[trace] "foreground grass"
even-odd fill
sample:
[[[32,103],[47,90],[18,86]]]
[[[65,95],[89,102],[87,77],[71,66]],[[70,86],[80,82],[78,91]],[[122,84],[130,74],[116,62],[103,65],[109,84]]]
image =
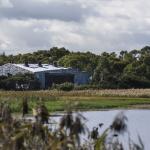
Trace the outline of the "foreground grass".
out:
[[[148,93],[148,91],[150,92],[150,89],[145,89],[147,90],[140,90],[141,91],[143,92],[139,93],[139,90],[98,90],[78,91],[67,92],[57,91],[39,91],[19,92],[13,91],[9,92],[3,91],[0,92],[0,101],[7,101],[7,102],[10,106],[13,112],[19,112],[21,111],[22,101],[23,98],[27,98],[29,103],[29,107],[30,111],[39,103],[45,103],[49,111],[64,111],[64,110],[69,103],[72,104],[74,103],[76,108],[80,110],[93,110],[104,109],[108,109],[117,108],[115,109],[122,108],[133,108],[137,106],[136,108],[141,108],[140,106],[148,108],[150,108],[150,93]],[[125,94],[123,96],[123,93],[127,93]],[[139,96],[137,96],[137,92]]]

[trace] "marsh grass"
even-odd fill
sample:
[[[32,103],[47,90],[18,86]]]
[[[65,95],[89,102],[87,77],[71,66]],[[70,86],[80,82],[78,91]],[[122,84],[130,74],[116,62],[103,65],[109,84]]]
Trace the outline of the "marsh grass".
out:
[[[63,96],[76,97],[85,96],[89,97],[93,96],[104,97],[135,97],[140,98],[138,97],[145,98],[150,98],[150,89],[114,89],[112,90],[75,90],[67,92],[58,90],[49,90],[31,91],[0,91],[0,97],[14,97],[18,96],[22,97],[26,96],[31,97],[41,97],[45,99],[50,97],[53,98]]]
[[[9,105],[13,113],[14,112],[19,112],[21,111],[22,99],[27,98],[29,105],[29,110],[31,114],[31,112],[33,107],[34,107],[38,104],[44,102],[47,107],[49,112],[60,111],[64,111],[68,103],[76,103],[76,108],[80,110],[93,110],[102,109],[121,108],[131,108],[135,106],[145,105],[146,106],[150,106],[150,98],[141,98],[141,96],[137,97],[138,96],[133,97],[125,96],[115,96],[117,95],[111,96],[104,96],[96,94],[94,95],[95,91],[91,91],[91,95],[90,93],[89,97],[87,91],[81,91],[84,93],[81,93],[77,94],[76,91],[69,92],[55,91],[30,91],[26,92],[22,91],[12,91],[8,92],[2,91],[0,93],[0,101],[6,101]]]
[[[29,107],[29,111],[31,112],[33,107],[34,107],[39,103],[44,102],[50,112],[59,111],[64,111],[69,102],[72,103],[76,102],[76,107],[81,110],[90,110],[118,108],[131,108],[135,106],[141,106],[143,105],[149,107],[150,105],[150,89],[129,89],[127,90],[91,90],[77,91],[73,91],[67,92],[54,90],[44,91],[43,90],[39,91],[0,91],[0,101],[7,101],[13,113],[14,112],[20,112],[21,110],[22,101],[25,97],[26,98],[28,99]]]
[[[27,104],[33,102],[32,108],[35,104],[35,100],[37,101],[36,106],[37,115],[33,117],[35,117],[35,121],[26,120],[23,115],[21,119],[18,119],[12,116],[10,108],[11,102],[15,102],[8,99],[0,103],[0,149],[5,150],[27,150],[31,149],[44,150],[125,150],[123,143],[120,140],[120,136],[125,132],[130,133],[128,132],[127,123],[128,120],[122,111],[115,118],[111,125],[100,135],[99,130],[105,124],[101,123],[97,125],[99,126],[93,127],[93,131],[91,131],[87,128],[86,123],[87,119],[77,110],[78,103],[74,103],[74,104],[70,101],[66,107],[65,106],[66,111],[58,123],[58,127],[53,130],[48,127],[49,121],[49,113],[47,107],[47,101],[40,98],[38,99],[33,99],[29,100],[27,98],[23,101],[28,100]],[[129,133],[129,141],[130,142],[126,143],[130,150],[144,150],[144,145],[140,136],[138,137],[139,141],[138,143],[134,143],[130,137]],[[81,135],[87,136],[86,142],[81,142]],[[17,105],[20,107],[21,103]],[[50,101],[53,102],[55,101]]]

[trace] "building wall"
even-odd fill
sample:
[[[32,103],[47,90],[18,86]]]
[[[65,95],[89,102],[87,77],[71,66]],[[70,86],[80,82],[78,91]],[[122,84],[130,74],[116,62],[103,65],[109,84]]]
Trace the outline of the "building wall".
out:
[[[46,83],[45,81],[46,88],[50,87],[54,84],[61,84],[65,82],[75,83],[74,82],[74,75],[73,74],[63,73],[47,73],[45,74],[46,78],[45,77]]]
[[[39,81],[41,85],[41,88],[44,89],[45,89],[45,72],[38,72],[34,74],[36,75],[35,76]]]
[[[72,74],[74,77],[74,83],[79,85],[84,84],[88,84],[89,82],[89,74],[87,72],[83,72],[69,68],[68,69],[52,70],[48,71],[38,72],[34,73],[35,77],[37,77],[38,78],[41,85],[41,88],[44,89],[45,89],[46,84],[45,83],[47,82],[45,78],[46,73],[53,74]],[[0,66],[0,76],[5,75],[3,76],[7,76],[9,74],[15,75],[19,73],[25,74],[26,73],[33,73],[20,67],[18,67],[10,63],[7,64],[6,64],[2,66]]]
[[[45,79],[46,74],[53,75],[53,76],[56,75],[56,79],[58,75],[60,76],[62,75],[63,77],[66,73],[66,75],[69,74],[67,75],[71,74],[70,75],[72,74],[74,77],[74,83],[78,85],[87,84],[89,83],[89,74],[85,72],[68,72],[70,73],[66,72],[58,72],[57,70],[57,73],[47,72],[41,72],[35,73],[35,75],[39,80],[39,81],[41,84],[41,88],[43,89],[47,88],[46,83],[50,81],[49,80],[47,76]]]
[[[86,72],[77,72],[76,74],[75,72],[74,83],[78,85],[87,84],[89,83],[89,79],[90,75]]]

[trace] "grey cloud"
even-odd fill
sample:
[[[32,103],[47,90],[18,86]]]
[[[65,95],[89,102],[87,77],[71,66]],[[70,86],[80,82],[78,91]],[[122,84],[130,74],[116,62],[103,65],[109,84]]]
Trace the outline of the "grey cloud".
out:
[[[12,3],[8,0],[0,0],[0,8],[11,8],[12,7]]]
[[[39,49],[48,49],[54,46],[65,47],[71,50],[92,50],[92,52],[99,53],[103,51],[110,51],[137,49],[142,47],[146,45],[150,45],[150,34],[149,30],[150,24],[150,18],[149,20],[150,13],[149,8],[150,4],[150,0],[128,0],[124,1],[120,0],[63,0],[12,0],[13,7],[9,8],[0,8],[0,53],[5,50],[7,54],[8,53],[21,53],[30,52]],[[144,13],[143,9],[146,10]],[[41,2],[46,1],[48,2]]]
[[[8,8],[1,8],[0,11],[0,16],[1,18],[16,19],[23,19],[21,20],[28,19],[54,19],[68,21],[80,21],[82,17],[82,14],[84,14],[86,10],[84,8],[83,9],[79,3],[72,3],[68,4],[63,2],[53,1],[46,3],[42,2],[42,1],[24,0],[12,0],[11,2],[13,6],[14,7]]]

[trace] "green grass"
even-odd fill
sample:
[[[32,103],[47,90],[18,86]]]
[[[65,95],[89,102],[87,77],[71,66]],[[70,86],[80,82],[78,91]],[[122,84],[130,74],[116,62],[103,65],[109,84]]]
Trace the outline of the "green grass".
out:
[[[97,90],[77,91],[66,92],[60,91],[55,91],[57,90],[51,91],[0,91],[0,101],[7,101],[7,102],[10,106],[13,112],[21,112],[22,108],[22,100],[23,98],[27,98],[29,103],[29,110],[32,111],[32,108],[36,106],[38,103],[43,102],[46,106],[50,112],[57,111],[64,111],[69,104],[67,103],[74,104],[75,102],[75,108],[79,109],[80,110],[90,110],[105,109],[109,109],[116,108],[114,109],[123,108],[135,108],[133,107],[139,108],[137,107],[142,108],[143,106],[147,108],[150,108],[150,89],[130,89],[126,90]]]
[[[104,109],[108,109],[117,108],[115,109],[122,108],[133,108],[133,106],[139,105],[143,105],[150,106],[150,98],[136,98],[118,97],[97,97],[99,96],[93,97],[87,97],[83,96],[78,97],[60,96],[56,97],[52,97],[44,99],[40,99],[36,97],[28,97],[29,109],[31,112],[32,110],[32,108],[36,106],[39,103],[44,103],[50,112],[59,111],[64,111],[69,104],[75,104],[75,108],[79,109],[80,110],[93,110]],[[8,98],[1,98],[1,101],[8,101],[6,102],[10,105],[12,112],[21,112],[22,106],[22,98],[17,97],[11,99],[10,97]]]

